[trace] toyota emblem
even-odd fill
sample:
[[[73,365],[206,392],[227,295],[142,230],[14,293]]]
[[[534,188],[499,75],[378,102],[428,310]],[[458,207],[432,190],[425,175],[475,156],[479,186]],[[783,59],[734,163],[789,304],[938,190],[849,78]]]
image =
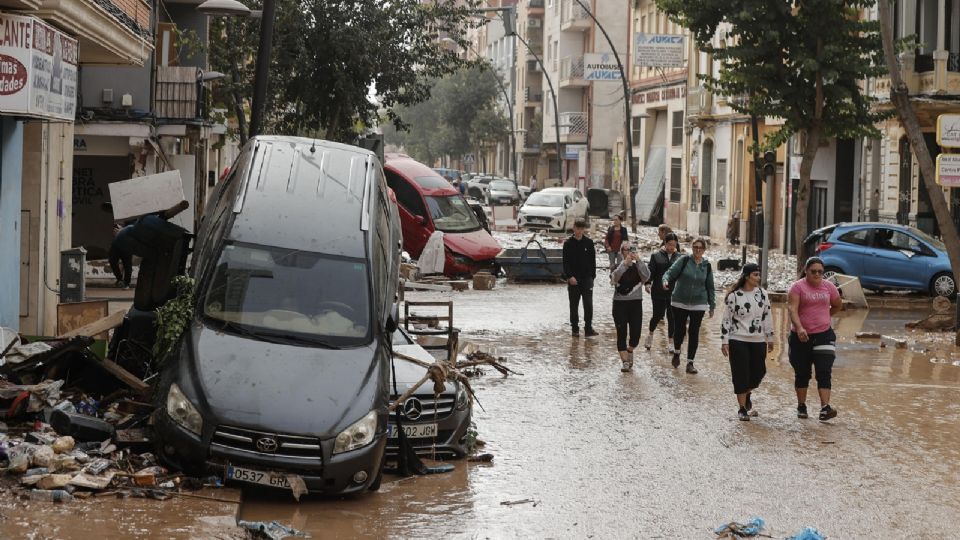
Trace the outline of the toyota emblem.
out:
[[[423,406],[421,401],[417,398],[411,397],[404,402],[403,409],[403,415],[410,420],[415,420],[419,419],[423,411]]]
[[[271,453],[275,452],[278,448],[278,442],[274,438],[268,437],[262,437],[256,440],[256,446],[259,451],[267,453]]]

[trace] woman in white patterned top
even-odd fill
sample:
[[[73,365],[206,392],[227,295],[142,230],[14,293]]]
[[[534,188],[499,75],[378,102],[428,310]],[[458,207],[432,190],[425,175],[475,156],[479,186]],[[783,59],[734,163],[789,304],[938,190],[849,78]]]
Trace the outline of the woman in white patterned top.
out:
[[[725,298],[726,311],[721,322],[722,352],[729,359],[733,384],[739,407],[738,415],[740,420],[749,421],[751,416],[756,416],[756,412],[752,410],[751,392],[758,387],[766,372],[765,361],[767,352],[772,351],[774,332],[769,296],[760,286],[760,268],[755,264],[748,264],[743,267],[740,278],[728,291]]]

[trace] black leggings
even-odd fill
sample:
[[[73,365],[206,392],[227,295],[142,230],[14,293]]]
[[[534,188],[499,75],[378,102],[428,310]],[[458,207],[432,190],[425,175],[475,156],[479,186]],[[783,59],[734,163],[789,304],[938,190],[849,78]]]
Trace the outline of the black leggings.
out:
[[[673,339],[674,333],[674,321],[672,309],[669,296],[660,298],[656,296],[651,296],[652,302],[652,314],[649,325],[649,331],[653,333],[660,321],[666,318],[667,322],[667,326],[668,338]]]
[[[617,336],[617,350],[621,352],[628,350],[627,334],[629,329],[629,349],[636,348],[640,340],[642,328],[642,300],[639,299],[635,300],[613,300],[613,317],[615,324]]]
[[[741,394],[746,393],[758,387],[766,373],[765,361],[768,345],[764,342],[746,342],[731,339],[728,344],[729,348],[728,352],[732,378],[735,394]]]
[[[701,324],[705,313],[704,311],[693,311],[673,306],[672,309],[676,324],[673,338],[674,342],[674,347],[678,355],[686,333],[689,337],[689,341],[687,353],[687,357],[688,361],[693,361],[695,357],[699,342],[699,336]],[[689,328],[686,326],[689,318]]]
[[[832,389],[832,369],[835,358],[835,349],[836,335],[831,328],[826,331],[809,335],[807,342],[801,342],[795,332],[791,332],[788,339],[789,349],[789,360],[795,371],[795,388],[808,388],[811,375],[811,371],[815,370],[818,389]]]

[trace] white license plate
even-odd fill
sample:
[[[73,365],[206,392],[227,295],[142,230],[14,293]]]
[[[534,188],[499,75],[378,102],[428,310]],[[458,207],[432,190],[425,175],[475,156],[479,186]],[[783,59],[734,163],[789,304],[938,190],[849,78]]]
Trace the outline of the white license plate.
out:
[[[246,468],[231,466],[227,466],[227,479],[285,489],[290,489],[290,485],[285,476],[277,473],[264,472]]]
[[[403,426],[406,437],[411,438],[425,438],[434,437],[438,434],[437,424],[421,424],[405,425]],[[388,424],[388,438],[397,438],[398,434],[397,429],[395,424]]]

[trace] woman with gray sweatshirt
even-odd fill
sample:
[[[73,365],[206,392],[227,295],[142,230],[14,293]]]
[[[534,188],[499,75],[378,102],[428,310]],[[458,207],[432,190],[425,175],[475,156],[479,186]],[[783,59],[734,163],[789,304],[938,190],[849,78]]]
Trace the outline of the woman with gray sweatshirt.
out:
[[[613,299],[613,314],[617,335],[617,347],[622,363],[621,371],[628,372],[632,369],[633,361],[633,352],[640,342],[642,326],[642,304],[643,284],[650,279],[650,271],[647,265],[640,259],[635,247],[628,242],[624,242],[621,246],[622,261],[613,272],[612,279],[615,291]]]

